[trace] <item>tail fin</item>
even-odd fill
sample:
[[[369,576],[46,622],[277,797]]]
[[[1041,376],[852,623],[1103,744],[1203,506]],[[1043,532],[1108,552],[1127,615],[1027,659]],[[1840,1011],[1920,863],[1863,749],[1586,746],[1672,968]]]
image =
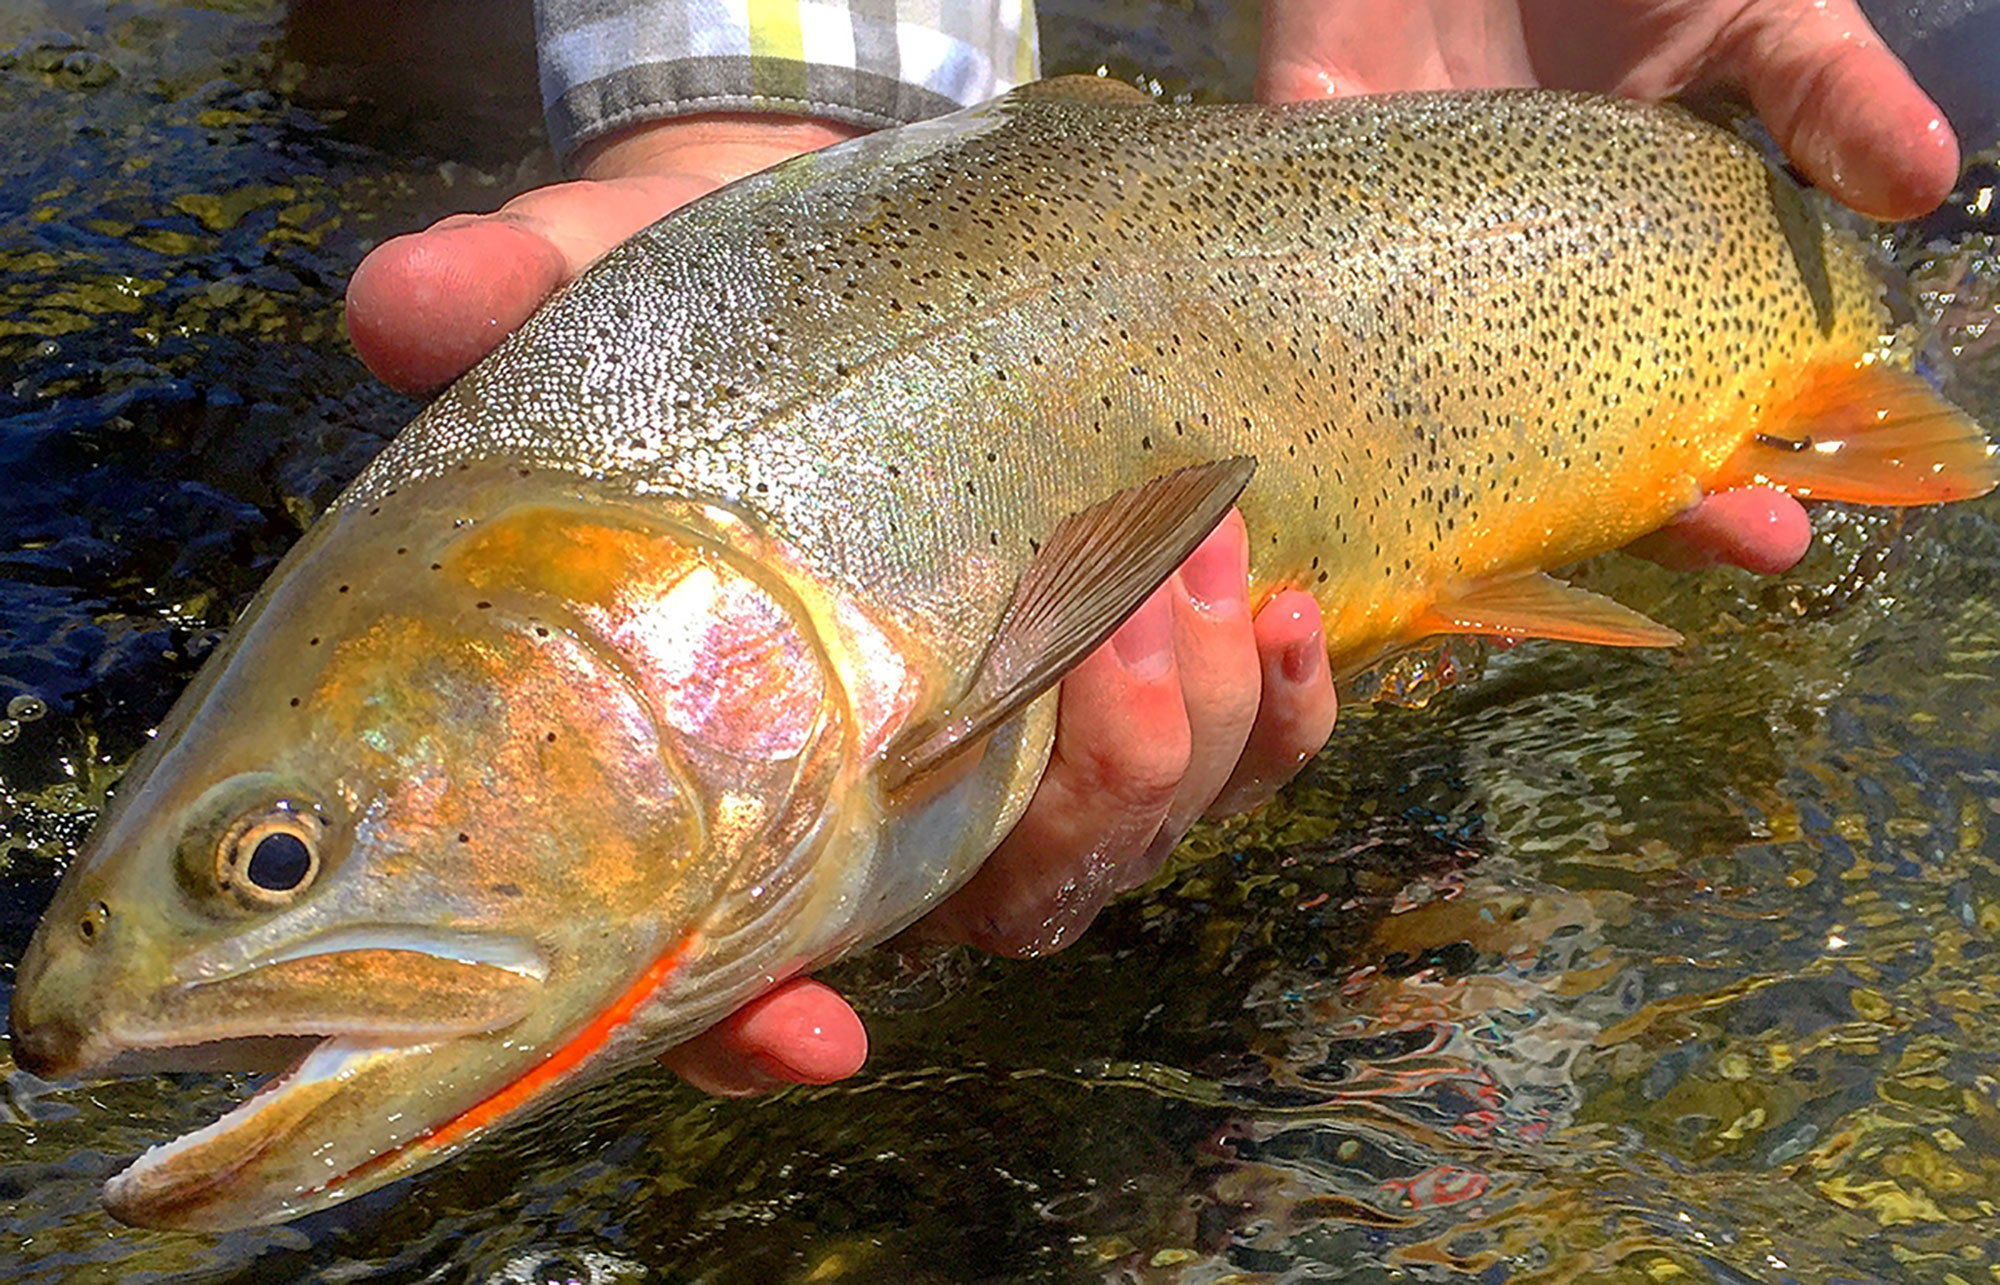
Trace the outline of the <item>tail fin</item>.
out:
[[[1982,429],[1917,376],[1876,364],[1833,364],[1815,369],[1789,401],[1769,409],[1765,429],[1743,445],[1707,485],[1713,491],[1748,485],[1770,485],[1799,497],[1891,506],[1934,504],[1982,495],[2000,484],[2000,464]]]

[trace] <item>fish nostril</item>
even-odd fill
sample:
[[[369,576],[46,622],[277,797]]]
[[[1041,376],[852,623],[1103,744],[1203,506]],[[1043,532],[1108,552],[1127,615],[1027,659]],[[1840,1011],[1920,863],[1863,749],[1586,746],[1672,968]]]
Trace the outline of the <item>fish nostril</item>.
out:
[[[98,900],[78,923],[78,934],[86,945],[93,944],[108,927],[111,914],[109,904]]]

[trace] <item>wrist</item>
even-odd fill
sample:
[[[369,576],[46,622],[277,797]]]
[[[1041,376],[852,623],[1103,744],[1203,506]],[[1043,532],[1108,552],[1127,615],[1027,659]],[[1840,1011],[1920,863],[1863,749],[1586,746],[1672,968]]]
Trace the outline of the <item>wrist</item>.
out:
[[[577,153],[577,170],[583,177],[597,180],[666,173],[706,176],[719,185],[797,155],[868,133],[864,127],[824,119],[783,114],[703,113],[649,121],[592,141]]]

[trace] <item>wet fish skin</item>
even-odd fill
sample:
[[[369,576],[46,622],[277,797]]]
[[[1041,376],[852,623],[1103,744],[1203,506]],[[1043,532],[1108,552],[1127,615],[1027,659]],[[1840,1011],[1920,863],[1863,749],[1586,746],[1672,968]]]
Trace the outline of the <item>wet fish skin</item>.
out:
[[[196,1041],[279,1035],[320,1040],[301,1066],[213,1127],[145,1157],[106,1191],[114,1214],[147,1225],[211,1230],[294,1217],[437,1162],[498,1124],[681,1041],[776,982],[899,930],[969,876],[1024,808],[1049,751],[1053,703],[1038,699],[978,748],[898,777],[912,732],[945,720],[990,667],[1018,590],[1072,518],[1152,480],[1246,454],[1260,463],[1244,502],[1257,586],[1304,585],[1327,607],[1336,668],[1349,669],[1439,626],[1439,605],[1626,542],[1669,521],[1834,371],[1874,350],[1887,319],[1859,246],[1797,215],[1749,148],[1680,112],[1560,94],[1425,95],[1295,108],[1196,109],[1082,100],[1045,90],[801,158],[693,205],[616,249],[409,426],[296,549],[166,725],[67,877],[23,963],[11,1019],[17,1060],[45,1073],[84,1071]],[[298,888],[259,892],[251,865],[272,832],[308,847],[315,862]]]
[[[1579,557],[1619,546],[1677,516],[1755,428],[1756,416],[1829,361],[1841,367],[1876,349],[1888,320],[1862,247],[1796,208],[1796,194],[1735,137],[1679,111],[1576,94],[1408,95],[1293,108],[1184,108],[1043,99],[875,135],[747,181],[633,240],[510,343],[543,359],[487,362],[394,443],[360,484],[364,494],[486,452],[491,437],[539,467],[595,469],[664,492],[742,503],[839,586],[877,601],[941,647],[948,673],[974,665],[1038,533],[1134,478],[1241,452],[1258,458],[1261,478],[1245,498],[1258,583],[1302,585],[1342,611],[1337,672],[1398,641],[1445,581],[1473,582],[1524,561],[1516,516],[1552,494],[1539,544]],[[661,284],[659,300],[634,294],[628,276]],[[711,314],[673,302],[685,296],[722,302]]]

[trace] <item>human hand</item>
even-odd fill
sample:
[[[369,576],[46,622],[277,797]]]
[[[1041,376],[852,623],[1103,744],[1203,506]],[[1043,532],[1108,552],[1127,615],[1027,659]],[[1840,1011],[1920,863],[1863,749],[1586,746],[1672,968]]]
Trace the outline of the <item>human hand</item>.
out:
[[[1270,102],[1399,90],[1531,86],[1585,90],[1651,100],[1716,88],[1742,89],[1788,156],[1813,182],[1861,213],[1885,220],[1910,219],[1930,211],[1948,194],[1960,170],[1957,141],[1942,113],[1877,36],[1853,0],[1268,0],[1257,94]]]
[[[1205,811],[1240,811],[1267,799],[1330,736],[1336,704],[1317,604],[1304,592],[1282,591],[1252,616],[1247,591],[1247,545],[1240,516],[1232,515],[1111,639],[1064,680],[1054,755],[1032,803],[1014,831],[971,881],[919,926],[923,934],[1011,955],[1043,954],[1073,941],[1111,895],[1149,879],[1185,830]],[[414,394],[441,388],[493,348],[555,290],[610,248],[667,212],[737,177],[854,133],[842,126],[794,118],[719,116],[670,120],[632,130],[586,154],[583,180],[524,193],[493,215],[459,216],[380,246],[359,265],[348,292],[348,322],[358,352],[384,381]],[[854,1011],[825,984],[800,977],[780,985],[665,1059],[685,1079],[712,1092],[744,1094],[790,1082],[823,1083],[850,1076],[866,1057],[866,1033]]]
[[[1258,94],[1270,102],[1399,90],[1539,86],[1607,92],[1648,99],[1718,87],[1742,88],[1793,162],[1819,185],[1861,213],[1884,219],[1914,218],[1935,207],[1949,192],[1960,167],[1956,140],[1942,113],[1882,43],[1851,0],[1298,0],[1267,0]],[[1811,535],[1800,503],[1772,489],[1754,487],[1711,496],[1668,528],[1633,545],[1631,551],[1680,570],[1727,563],[1766,573],[1786,570],[1803,555]]]
[[[370,252],[356,269],[347,293],[347,323],[356,349],[373,373],[395,388],[414,395],[434,392],[455,379],[522,324],[549,296],[614,246],[671,211],[734,180],[797,154],[844,140],[865,131],[836,123],[795,117],[712,114],[670,119],[628,130],[583,152],[583,180],[537,188],[509,201],[498,212],[450,216],[422,232],[396,237]]]

